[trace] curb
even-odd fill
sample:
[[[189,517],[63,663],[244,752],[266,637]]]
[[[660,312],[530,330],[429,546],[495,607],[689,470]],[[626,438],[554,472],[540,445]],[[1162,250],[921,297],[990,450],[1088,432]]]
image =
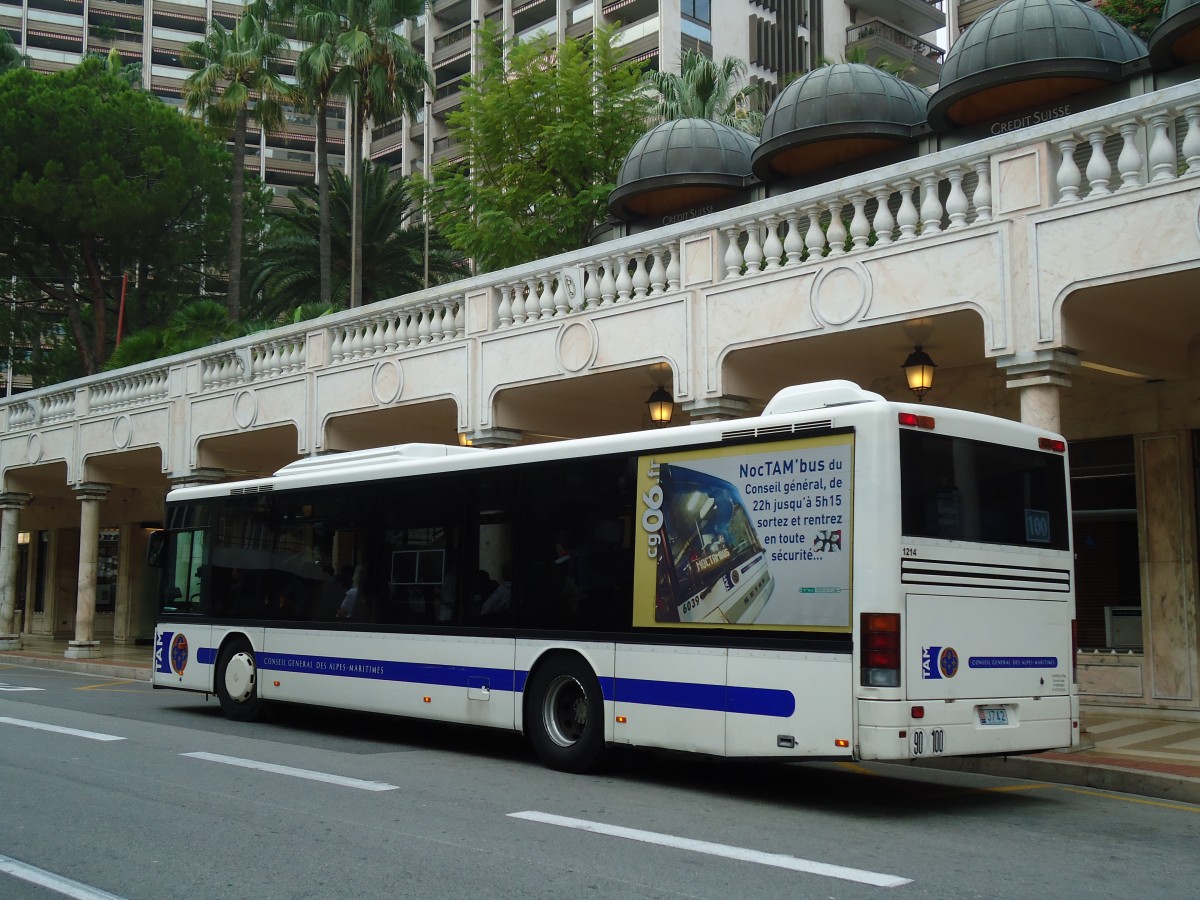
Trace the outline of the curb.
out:
[[[0,651],[0,662],[12,665],[56,670],[105,677],[121,678],[149,683],[151,675],[149,667],[133,663],[123,663],[105,659],[80,660],[52,657],[24,655],[19,651]]]
[[[1031,756],[1026,757],[966,758],[920,762],[915,768],[930,768],[1007,778],[1047,782],[1200,805],[1200,778],[1167,773],[1152,772],[1094,763],[1055,760]]]

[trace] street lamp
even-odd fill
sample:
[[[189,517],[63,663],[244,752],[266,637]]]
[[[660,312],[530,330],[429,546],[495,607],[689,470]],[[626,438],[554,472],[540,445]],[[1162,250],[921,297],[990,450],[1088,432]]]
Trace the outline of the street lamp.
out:
[[[925,351],[921,345],[917,345],[902,365],[909,389],[915,394],[919,401],[923,402],[924,395],[932,388],[934,374],[934,370],[937,366]]]
[[[672,419],[674,403],[672,395],[659,385],[646,401],[648,407],[651,422],[654,427],[659,428],[668,425]]]

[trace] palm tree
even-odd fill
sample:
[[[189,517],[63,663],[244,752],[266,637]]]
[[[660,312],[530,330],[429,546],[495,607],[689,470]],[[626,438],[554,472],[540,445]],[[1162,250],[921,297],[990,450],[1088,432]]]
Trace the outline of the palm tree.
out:
[[[228,306],[230,318],[236,320],[240,314],[243,211],[245,184],[244,160],[248,117],[252,109],[259,124],[268,129],[283,128],[283,110],[280,100],[289,95],[289,88],[275,72],[273,62],[287,47],[286,38],[268,29],[258,17],[247,11],[230,32],[217,20],[211,21],[205,40],[189,42],[182,54],[182,61],[198,70],[186,79],[182,91],[188,113],[202,112],[209,123],[222,128],[232,127],[234,144],[229,262]]]
[[[232,321],[226,309],[218,301],[201,299],[182,306],[172,314],[166,326],[145,328],[125,338],[112,352],[105,364],[106,371],[185,352],[240,336],[246,331],[244,324]]]
[[[343,64],[334,80],[334,91],[346,97],[352,117],[351,139],[347,141],[347,152],[351,153],[351,179],[353,199],[350,294],[350,307],[362,305],[362,284],[363,228],[361,191],[364,129],[367,119],[373,117],[385,119],[404,113],[415,115],[423,100],[425,87],[433,81],[423,56],[415,51],[409,42],[393,30],[404,21],[415,18],[425,9],[426,0],[334,0],[338,3],[340,29],[335,41],[337,57]]]
[[[9,33],[6,29],[0,29],[0,73],[15,69],[25,67],[25,58],[15,46]]]
[[[318,298],[327,305],[330,301],[332,260],[331,254],[327,119],[328,105],[339,65],[336,38],[340,31],[341,18],[339,11],[345,0],[275,0],[270,9],[271,13],[294,26],[297,37],[310,44],[298,56],[296,66],[297,86],[292,94],[297,105],[314,113],[316,120],[316,178],[318,186],[318,207],[321,227],[319,249],[321,274]]]
[[[661,122],[684,118],[698,118],[716,121],[753,135],[760,135],[764,117],[761,107],[764,93],[761,85],[756,83],[737,88],[737,84],[746,76],[747,64],[739,58],[727,56],[718,62],[693,49],[686,49],[682,58],[680,75],[664,71],[647,72],[646,83],[660,95],[652,114]]]
[[[404,182],[391,179],[386,167],[364,163],[362,176],[364,236],[363,265],[365,303],[420,290],[423,284],[424,228],[404,226],[410,219],[410,191]],[[273,320],[312,297],[320,276],[315,261],[320,229],[315,186],[307,185],[291,193],[293,209],[272,214],[272,223],[259,257],[253,280],[254,294],[261,288],[267,300],[255,314]],[[351,240],[352,186],[343,172],[331,171],[330,182],[334,258],[331,305],[344,309],[348,305],[350,289],[349,251]],[[465,261],[436,233],[430,236],[430,274],[434,284],[467,275]]]

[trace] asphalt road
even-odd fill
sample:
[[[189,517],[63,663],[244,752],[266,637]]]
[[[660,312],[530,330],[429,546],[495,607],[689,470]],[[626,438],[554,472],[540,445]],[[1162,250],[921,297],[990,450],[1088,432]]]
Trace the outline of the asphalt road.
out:
[[[630,754],[601,776],[570,776],[544,770],[516,735],[294,707],[277,708],[268,723],[238,724],[224,720],[214,699],[50,670],[4,666],[0,679],[0,898],[149,898],[510,897],[888,897],[1194,897],[1200,878],[1200,807],[1073,788],[895,766],[730,764],[670,755]]]

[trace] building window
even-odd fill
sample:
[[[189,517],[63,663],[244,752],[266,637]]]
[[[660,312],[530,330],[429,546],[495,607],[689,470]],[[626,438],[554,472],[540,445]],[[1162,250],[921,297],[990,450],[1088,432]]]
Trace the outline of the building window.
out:
[[[711,0],[682,0],[681,5],[681,11],[683,16],[707,25],[711,25]]]
[[[1074,545],[1076,562],[1076,596],[1079,647],[1083,649],[1141,649],[1142,639],[1138,519],[1133,440],[1130,436],[1075,442],[1070,446]]]
[[[115,612],[120,540],[120,529],[102,529],[100,532],[97,565],[97,576],[95,612]]]

